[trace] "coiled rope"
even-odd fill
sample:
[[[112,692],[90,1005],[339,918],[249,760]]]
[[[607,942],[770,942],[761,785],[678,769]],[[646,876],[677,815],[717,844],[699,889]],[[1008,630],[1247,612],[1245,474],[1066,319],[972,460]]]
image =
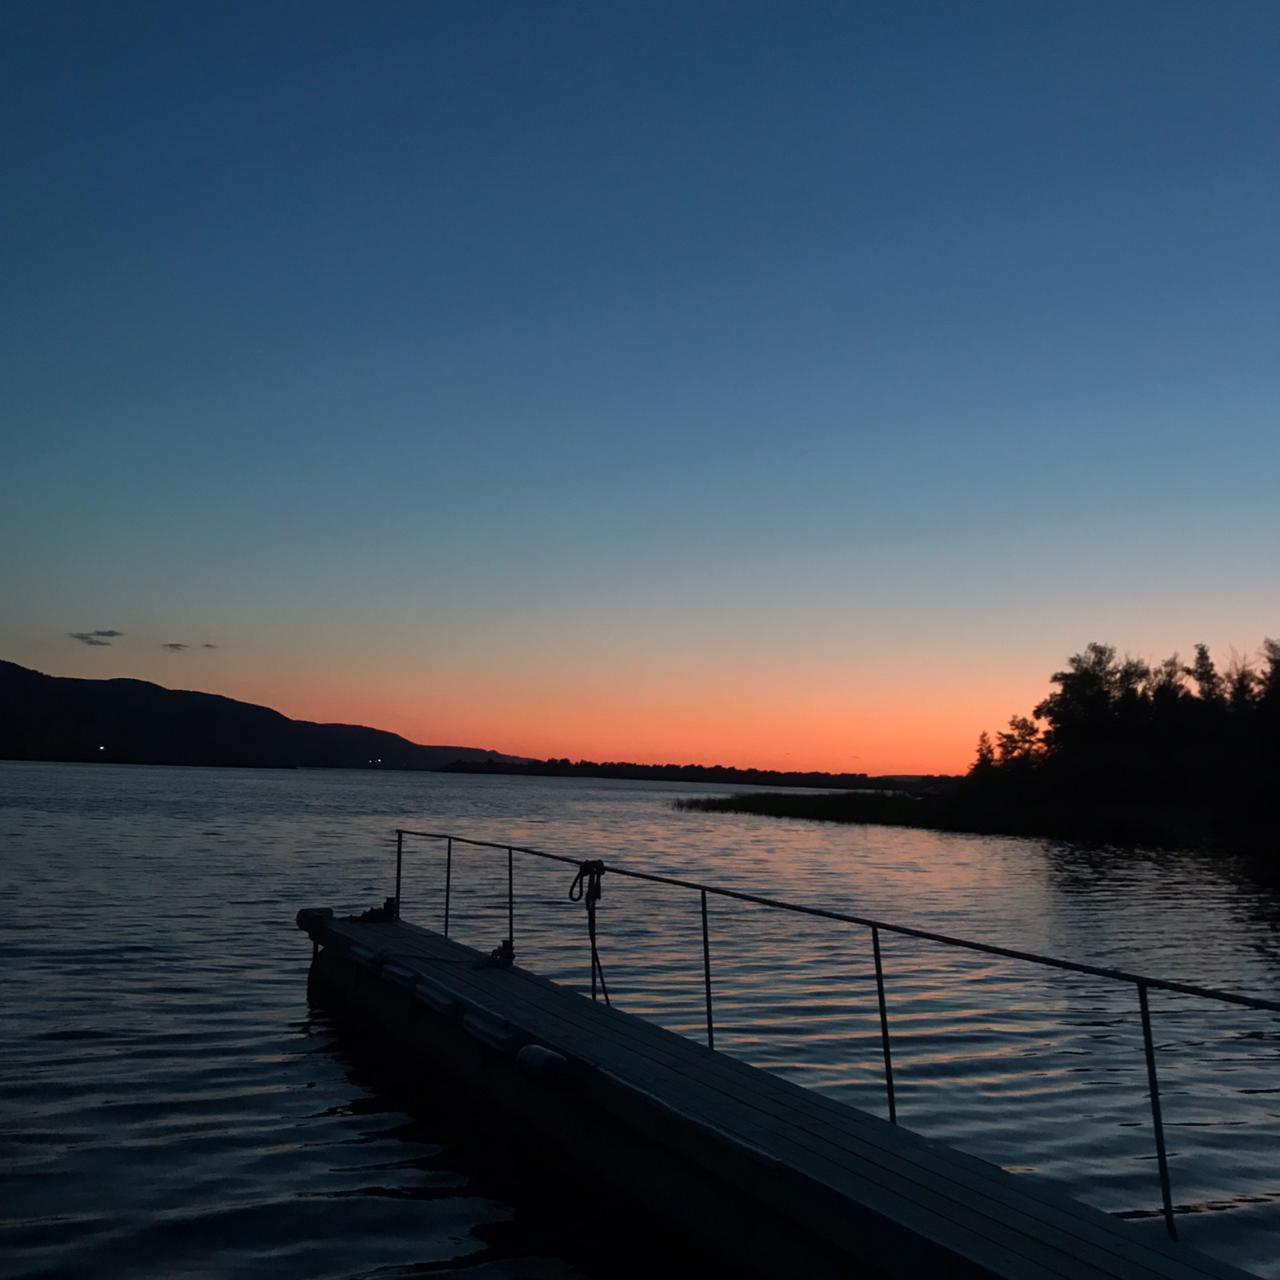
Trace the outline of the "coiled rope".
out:
[[[596,905],[602,895],[601,881],[606,869],[604,862],[599,860],[587,860],[581,862],[568,894],[570,901],[583,901],[586,907],[591,957],[591,983],[593,1000],[597,999],[597,977],[606,1005],[611,1004],[597,948]]]

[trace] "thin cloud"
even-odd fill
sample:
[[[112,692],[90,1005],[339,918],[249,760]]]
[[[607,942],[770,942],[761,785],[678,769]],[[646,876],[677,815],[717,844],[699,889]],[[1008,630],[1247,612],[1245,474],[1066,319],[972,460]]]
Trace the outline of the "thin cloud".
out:
[[[76,632],[68,633],[69,637],[89,646],[100,647],[109,646],[114,638],[121,637],[124,633],[115,629],[96,629],[91,631]]]
[[[218,644],[211,643],[202,643],[201,648],[210,650],[219,648]]]
[[[188,644],[180,642],[168,642],[161,645],[163,649],[173,652],[179,652],[187,649],[190,647]]]

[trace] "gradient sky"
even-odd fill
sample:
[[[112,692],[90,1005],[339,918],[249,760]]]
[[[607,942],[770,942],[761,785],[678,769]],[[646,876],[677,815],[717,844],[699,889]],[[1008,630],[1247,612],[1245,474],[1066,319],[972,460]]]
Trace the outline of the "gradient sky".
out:
[[[1280,626],[1280,11],[1273,3],[867,4],[128,3],[70,5],[41,0],[0,9],[0,100],[6,198],[0,204],[0,656],[61,675],[130,675],[263,701],[296,716],[369,722],[413,736],[524,753],[886,771],[963,769],[979,732],[1032,705],[1066,655],[1099,638],[1150,658],[1203,641],[1247,651]],[[123,631],[92,646],[70,632]]]

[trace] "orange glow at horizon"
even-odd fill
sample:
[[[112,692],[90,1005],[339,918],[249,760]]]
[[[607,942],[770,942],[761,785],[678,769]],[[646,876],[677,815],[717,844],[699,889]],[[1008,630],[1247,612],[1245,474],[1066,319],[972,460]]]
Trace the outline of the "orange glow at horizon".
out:
[[[398,733],[414,742],[477,747],[527,757],[713,765],[878,774],[962,773],[971,764],[978,732],[1001,728],[1013,711],[1026,709],[1042,692],[1042,686],[970,687],[961,693],[941,687],[904,688],[897,683],[795,677],[770,683],[705,672],[674,673],[661,680],[627,681],[588,673],[529,681],[511,674],[424,681],[389,673],[337,686],[315,673],[295,672],[293,679],[236,682],[231,696],[268,704],[294,718],[364,724]]]
[[[731,648],[719,633],[660,644],[638,642],[630,625],[611,632],[585,626],[541,636],[527,620],[519,634],[488,627],[421,636],[411,649],[396,628],[358,635],[337,628],[302,648],[270,633],[176,656],[139,648],[71,648],[55,666],[34,648],[13,656],[53,675],[129,677],[222,695],[269,707],[298,720],[359,724],[400,734],[414,743],[486,749],[515,756],[887,774],[962,773],[971,765],[980,731],[998,732],[1013,714],[1027,714],[1050,691],[1055,654],[1072,652],[1072,639],[1052,634],[1020,649],[989,643],[979,630],[957,626],[943,651],[930,631],[886,632],[865,642],[839,635],[771,636],[744,626]],[[1137,653],[1169,653],[1171,626],[1138,638]],[[1208,638],[1212,651],[1227,654],[1251,628],[1242,621],[1232,631]]]

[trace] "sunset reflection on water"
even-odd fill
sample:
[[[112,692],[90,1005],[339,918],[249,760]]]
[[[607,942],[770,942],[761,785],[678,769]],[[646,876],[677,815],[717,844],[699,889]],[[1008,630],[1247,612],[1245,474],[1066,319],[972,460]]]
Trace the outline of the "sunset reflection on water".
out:
[[[166,1093],[150,1108],[151,1158],[169,1170],[171,1209],[186,1205],[187,1156],[163,1135],[200,1123],[206,1094],[234,1116],[241,1106],[219,1081],[237,1078],[260,1113],[254,1054],[305,1012],[306,944],[292,924],[304,904],[360,912],[393,892],[395,827],[436,829],[627,865],[1052,955],[1268,996],[1277,988],[1277,895],[1224,860],[1097,853],[1042,842],[675,812],[671,800],[697,789],[632,783],[465,776],[6,765],[0,768],[0,820],[6,824],[14,918],[41,922],[23,931],[9,1001],[16,1014],[11,1072],[0,1081],[17,1115],[43,1073],[75,1100],[106,1048],[63,1053],[52,1068],[43,1039],[51,1013],[101,1026],[94,976],[105,962],[139,1017],[184,1020],[198,1043],[211,1036],[215,1079],[177,1043],[135,1063],[128,1038],[109,1050],[139,1081],[163,1067]],[[1057,1179],[1067,1191],[1158,1234],[1160,1204],[1137,1005],[1132,987],[883,933],[882,944],[899,1122],[1011,1169]],[[1276,1183],[1278,1026],[1273,1016],[1153,992],[1152,1009],[1175,1201],[1186,1241],[1270,1277],[1280,1276],[1280,1184]],[[884,1068],[869,930],[712,897],[709,922],[716,1047],[878,1115],[885,1115]],[[697,893],[606,875],[599,910],[600,953],[614,1004],[697,1039],[705,1036],[701,920]],[[517,963],[586,991],[590,988],[585,911],[567,898],[573,867],[515,856]],[[506,854],[455,846],[451,934],[488,951],[506,934]],[[77,1203],[116,1205],[121,1189],[99,1179],[90,1151],[119,1140],[109,1108],[73,1109],[64,1124],[84,1127],[62,1154],[33,1146]],[[444,850],[439,842],[409,840],[404,853],[404,917],[438,929],[443,918]],[[236,1194],[281,1197],[311,1185],[313,1169],[265,1163],[249,1146]],[[405,1263],[432,1210],[401,1201],[383,1239],[401,1239]],[[119,1225],[107,1206],[84,1244]]]

